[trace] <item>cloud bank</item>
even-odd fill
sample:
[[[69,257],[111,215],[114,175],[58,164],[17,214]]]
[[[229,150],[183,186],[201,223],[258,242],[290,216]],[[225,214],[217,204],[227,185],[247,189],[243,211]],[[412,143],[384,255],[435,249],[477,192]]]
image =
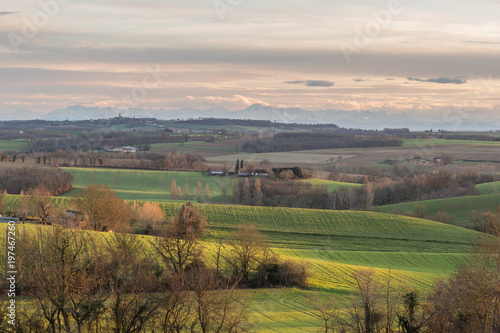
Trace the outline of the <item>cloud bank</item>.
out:
[[[298,80],[300,81],[288,81],[284,83],[289,84],[302,84],[309,87],[329,87],[334,86],[335,83],[331,81],[321,80],[310,80],[302,81]]]
[[[407,79],[411,81],[425,82],[429,82],[443,84],[463,84],[468,83],[466,82],[468,81],[461,77],[447,77],[433,78],[425,79],[413,77],[408,77]]]

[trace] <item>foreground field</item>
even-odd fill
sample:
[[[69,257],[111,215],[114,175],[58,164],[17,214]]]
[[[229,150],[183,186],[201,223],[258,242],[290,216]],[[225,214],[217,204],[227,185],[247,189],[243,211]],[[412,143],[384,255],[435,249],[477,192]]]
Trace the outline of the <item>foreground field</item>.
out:
[[[209,230],[203,241],[206,259],[213,260],[218,239],[229,240],[239,224],[244,223],[254,224],[266,237],[272,251],[284,258],[307,262],[310,269],[310,289],[273,289],[241,291],[250,301],[250,311],[258,332],[316,332],[321,322],[310,301],[319,294],[325,297],[337,296],[341,308],[349,305],[350,295],[355,292],[355,282],[350,275],[362,268],[372,268],[383,281],[390,275],[392,284],[420,290],[429,290],[436,279],[452,272],[466,260],[470,244],[479,234],[463,228],[411,217],[372,212],[319,210],[212,204],[195,204],[200,213],[207,219]],[[187,183],[190,189],[190,200],[195,198],[194,190],[197,180],[215,189],[220,186],[221,178],[204,176],[199,173],[100,169],[69,168],[64,169],[74,174],[76,189],[62,197],[54,197],[53,201],[58,207],[68,205],[70,198],[87,185],[94,183],[105,184],[115,189],[122,198],[143,201],[159,201],[169,220],[181,206],[182,202],[170,202],[170,185],[173,178],[180,185]],[[97,246],[106,246],[112,234],[106,233],[90,232]],[[357,185],[317,180],[309,180],[315,185],[326,186],[330,190],[345,186],[355,187]],[[32,225],[18,225],[18,235],[34,232],[39,228],[51,228]],[[149,236],[135,236],[142,238],[144,251],[154,252],[150,244],[154,239]],[[7,195],[5,201],[12,210],[21,196]],[[1,224],[0,231],[4,233],[6,224]],[[5,246],[3,238],[0,245]],[[232,189],[228,182],[228,190]]]
[[[325,225],[321,224],[323,211],[312,211],[313,215],[307,220],[307,210],[268,210],[263,207],[261,212],[246,211],[241,207],[233,207],[244,211],[232,221],[218,218],[214,205],[198,205],[199,209],[206,215],[212,232],[204,241],[205,255],[210,260],[216,250],[212,239],[227,236],[227,231],[232,231],[240,216],[258,214],[252,222],[258,221],[260,229],[265,230],[269,240],[277,240],[271,230],[278,230],[289,237],[280,237],[278,240],[285,238],[296,241],[289,243],[275,242],[271,250],[284,258],[308,261],[311,270],[310,289],[272,289],[239,291],[250,299],[251,320],[257,323],[256,332],[316,332],[320,324],[318,314],[312,306],[312,300],[318,293],[324,297],[337,296],[341,306],[348,306],[350,296],[355,290],[351,274],[361,268],[373,268],[381,279],[387,278],[390,273],[393,286],[405,286],[412,289],[425,290],[431,287],[435,279],[451,272],[467,258],[462,252],[466,251],[469,239],[475,237],[476,233],[458,228],[428,221],[373,213],[367,215],[360,213],[351,217],[346,214],[332,214],[328,216],[329,223]],[[329,237],[323,238],[321,234],[337,234],[339,239],[352,239],[354,233],[362,239],[355,247],[362,250],[337,250],[338,243],[332,241],[325,247],[323,243]],[[411,252],[411,246],[404,252],[394,239],[409,244],[408,238],[415,240],[420,239],[426,246],[425,252]],[[23,235],[47,230],[51,227],[43,227],[32,225],[17,225],[18,240]],[[105,246],[113,235],[108,233],[89,232],[97,246]],[[449,234],[460,247],[455,248],[455,253],[442,253],[451,248],[440,246],[448,241]],[[154,242],[154,238],[147,236],[137,236],[142,240],[144,251],[153,251],[149,242]],[[385,252],[373,247],[375,237],[387,245]],[[319,228],[316,240],[311,244],[310,231],[316,224]],[[164,204],[165,209],[169,215],[179,206],[175,204]],[[5,233],[6,224],[0,224],[0,232]],[[426,242],[423,238],[433,234],[432,241]],[[366,232],[360,232],[369,224],[373,226]],[[11,203],[16,200],[16,196],[9,196]],[[372,232],[377,228],[381,229],[379,233]],[[372,239],[366,236],[370,233],[374,235]],[[281,221],[279,225],[274,224],[277,219]],[[0,245],[5,246],[3,238]],[[60,204],[66,199],[59,199]],[[235,213],[230,210],[226,214]]]

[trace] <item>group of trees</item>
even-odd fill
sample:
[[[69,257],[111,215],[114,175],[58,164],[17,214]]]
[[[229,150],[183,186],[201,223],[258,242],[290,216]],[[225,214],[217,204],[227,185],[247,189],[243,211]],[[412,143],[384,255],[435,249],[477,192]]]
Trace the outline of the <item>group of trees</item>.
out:
[[[49,168],[44,168],[24,167],[22,168],[12,168],[0,170],[0,189],[5,191],[10,194],[18,194],[25,193],[36,188],[41,188],[50,195],[54,196],[62,194],[72,189],[73,177],[70,173],[60,170]]]
[[[377,147],[400,146],[403,144],[403,140],[381,136],[358,136],[336,133],[279,133],[268,139],[249,140],[244,142],[239,146],[239,150],[251,153],[278,152],[307,150],[341,148],[358,148]]]
[[[63,149],[63,150],[76,152],[81,151],[86,152],[96,150],[102,150],[106,147],[135,146],[148,151],[149,145],[153,143],[184,143],[190,139],[188,135],[170,135],[166,132],[162,132],[159,136],[158,133],[141,132],[139,136],[135,133],[123,131],[110,131],[108,132],[90,132],[85,134],[81,134],[76,137],[63,137],[55,139],[51,138],[35,138],[29,147],[32,152],[48,153]]]
[[[463,173],[455,174],[445,171],[440,171],[431,174],[415,175],[412,177],[404,177],[398,180],[390,180],[385,178],[379,181],[371,182],[365,180],[364,192],[364,196],[368,202],[367,206],[376,205],[374,206],[393,204],[403,202],[423,200],[477,194],[475,187],[476,184],[495,180],[492,175],[481,174],[470,171]]]
[[[246,312],[247,307],[236,295],[234,285],[220,278],[207,269],[193,267],[192,271],[175,274],[164,268],[149,255],[142,250],[146,244],[138,238],[125,234],[115,234],[106,241],[72,230],[55,227],[49,230],[44,229],[33,235],[26,235],[19,244],[17,263],[20,268],[17,281],[18,294],[29,297],[26,302],[18,302],[16,309],[16,327],[1,322],[3,332],[113,332],[118,333],[147,332],[243,332],[250,326]],[[3,320],[6,308],[3,303],[1,308]]]
[[[216,253],[209,254],[203,250],[199,240],[205,233],[206,221],[189,202],[168,222],[162,235],[148,240],[125,233],[103,234],[102,240],[98,235],[58,226],[40,229],[33,233],[23,233],[18,236],[16,264],[18,268],[17,285],[18,295],[29,297],[28,301],[16,304],[16,327],[9,326],[4,322],[6,306],[2,306],[0,312],[0,327],[17,332],[104,332],[127,333],[147,331],[164,332],[244,332],[251,326],[247,315],[247,305],[241,292],[235,293],[239,287],[307,286],[307,266],[303,264],[281,259],[270,252],[261,234],[252,226],[242,225],[224,250],[224,242],[220,240]],[[137,206],[131,210],[148,220],[156,218],[140,213]],[[3,293],[7,288],[6,279],[2,278],[0,285]],[[207,262],[214,262],[216,267],[211,267]]]
[[[370,209],[374,206],[378,206],[405,202],[465,195],[478,194],[474,185],[494,180],[493,176],[470,171],[457,174],[441,171],[430,174],[416,175],[412,177],[405,177],[395,180],[383,178],[370,181],[369,177],[365,177],[364,186],[353,189],[341,188],[332,192],[328,192],[326,187],[314,186],[310,183],[293,181],[294,176],[291,170],[281,171],[278,178],[256,178],[233,181],[232,202],[238,204],[262,206],[280,206],[289,207],[342,210],[355,209]],[[284,172],[291,174],[287,178]]]
[[[306,182],[299,182],[291,180],[280,180],[269,178],[246,178],[243,180],[237,181],[233,181],[232,198],[233,203],[248,205],[263,206],[285,207],[345,210],[355,208],[358,204],[363,193],[359,190],[342,188],[336,191],[329,193],[325,187],[315,186]]]
[[[18,153],[14,152],[9,154],[10,153],[4,152],[0,152],[0,161],[3,162],[11,162],[15,163],[18,159],[19,160],[23,163],[25,162],[27,155],[23,153]]]
[[[34,157],[36,164],[51,164],[61,166],[65,166],[104,167],[162,170],[180,169],[187,170],[206,170],[205,159],[199,155],[174,153],[155,153],[149,152],[127,153],[95,152],[96,151],[85,152],[81,151],[77,152],[64,150],[57,150],[57,151],[41,153],[35,153]]]

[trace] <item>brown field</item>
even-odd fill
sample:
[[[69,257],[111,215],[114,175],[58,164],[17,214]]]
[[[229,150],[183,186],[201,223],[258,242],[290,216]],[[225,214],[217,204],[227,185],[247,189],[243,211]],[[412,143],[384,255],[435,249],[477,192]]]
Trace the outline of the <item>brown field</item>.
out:
[[[229,155],[237,153],[237,147],[246,139],[232,139],[228,140],[224,140],[212,142],[194,141],[189,141],[185,143],[175,144],[151,144],[151,151],[162,153],[171,153],[175,152],[180,153],[199,154],[205,157],[209,157]]]
[[[0,169],[11,168],[33,167],[35,166],[38,167],[55,167],[49,163],[45,164],[41,163],[42,164],[36,164],[34,158],[28,157],[23,164],[20,159],[15,162],[16,163],[10,162],[6,162],[4,161],[0,162]]]
[[[259,162],[265,158],[276,164],[290,164],[315,168],[320,169],[331,162],[332,157],[334,161],[338,161],[338,157],[342,155],[342,161],[350,166],[369,166],[374,164],[381,163],[385,160],[399,160],[412,159],[416,156],[431,159],[439,156],[443,154],[449,154],[456,159],[465,159],[487,161],[495,161],[498,163],[491,163],[494,167],[496,172],[500,172],[500,145],[474,144],[451,144],[447,145],[424,145],[420,146],[416,145],[397,147],[342,149],[329,149],[288,152],[270,153],[239,153],[230,155],[224,154],[206,156],[208,162],[216,164],[222,164],[234,161],[238,158],[250,162]]]

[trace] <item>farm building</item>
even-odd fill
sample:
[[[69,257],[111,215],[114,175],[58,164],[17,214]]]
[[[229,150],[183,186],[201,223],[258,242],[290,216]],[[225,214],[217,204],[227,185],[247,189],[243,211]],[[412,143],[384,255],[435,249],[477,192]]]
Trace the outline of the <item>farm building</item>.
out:
[[[268,176],[268,171],[265,169],[256,169],[255,171],[254,169],[253,175],[258,176]]]

